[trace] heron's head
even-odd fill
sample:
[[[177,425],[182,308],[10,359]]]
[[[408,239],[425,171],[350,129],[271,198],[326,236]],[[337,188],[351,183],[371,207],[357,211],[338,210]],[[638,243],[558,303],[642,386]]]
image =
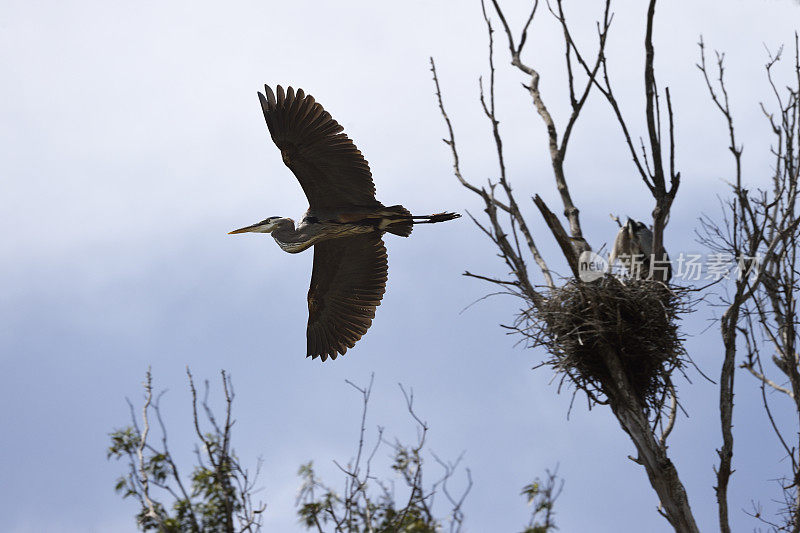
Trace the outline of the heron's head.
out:
[[[625,227],[628,232],[632,237],[644,230],[648,230],[647,226],[643,223],[639,221],[634,220],[628,217]]]
[[[229,234],[236,234],[249,232],[260,233],[270,233],[278,227],[280,221],[287,220],[277,216],[272,216],[255,224],[231,231]]]
[[[623,226],[625,231],[628,235],[632,237],[635,235],[636,227],[636,221],[635,221],[629,217],[628,217],[626,222],[624,226]]]

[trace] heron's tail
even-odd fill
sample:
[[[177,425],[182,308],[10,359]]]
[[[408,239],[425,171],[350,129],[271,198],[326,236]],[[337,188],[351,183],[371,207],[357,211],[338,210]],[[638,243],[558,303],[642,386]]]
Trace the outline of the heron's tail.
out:
[[[430,215],[421,215],[417,216],[413,215],[406,209],[402,206],[398,205],[386,209],[393,211],[390,224],[386,226],[385,230],[390,233],[401,236],[406,237],[410,235],[413,229],[413,224],[434,223],[443,222],[459,218],[461,214],[447,212]]]

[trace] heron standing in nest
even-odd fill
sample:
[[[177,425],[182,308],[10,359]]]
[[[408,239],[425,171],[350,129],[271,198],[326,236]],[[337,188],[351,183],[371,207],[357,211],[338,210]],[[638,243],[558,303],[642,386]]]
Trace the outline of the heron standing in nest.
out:
[[[276,94],[266,85],[264,94],[258,93],[263,112],[272,139],[280,150],[283,161],[296,176],[309,202],[309,207],[298,226],[292,219],[274,216],[229,233],[270,233],[282,250],[294,254],[314,246],[313,270],[308,295],[307,356],[334,359],[351,348],[367,331],[384,294],[388,267],[386,250],[382,238],[385,232],[405,237],[410,236],[414,224],[444,222],[461,216],[455,213],[414,216],[401,205],[385,206],[375,199],[375,189],[368,163],[340,125],[312,97],[290,87],[285,91],[279,84]]]
[[[653,241],[653,233],[644,223],[628,218],[626,224],[620,228],[614,243],[609,259],[609,267],[613,267],[614,262],[618,259],[628,271],[630,276],[638,279],[643,277],[668,282],[672,275],[671,262],[668,255],[664,249],[663,261],[654,260]],[[651,277],[651,261],[653,263]]]

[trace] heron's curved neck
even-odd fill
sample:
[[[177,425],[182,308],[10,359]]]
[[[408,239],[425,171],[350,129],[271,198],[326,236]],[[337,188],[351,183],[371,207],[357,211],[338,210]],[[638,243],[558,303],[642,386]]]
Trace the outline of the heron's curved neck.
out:
[[[272,236],[278,245],[285,251],[291,253],[298,253],[308,248],[313,245],[315,241],[312,235],[307,231],[308,226],[302,225],[296,229],[293,219],[286,218],[280,220],[276,228],[271,232]]]

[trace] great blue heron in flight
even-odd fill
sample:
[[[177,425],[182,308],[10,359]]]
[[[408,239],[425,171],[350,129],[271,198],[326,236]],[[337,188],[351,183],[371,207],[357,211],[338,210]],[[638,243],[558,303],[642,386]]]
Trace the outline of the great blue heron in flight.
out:
[[[637,278],[650,276],[651,261],[654,257],[653,246],[653,233],[644,223],[628,218],[626,224],[621,227],[616,237],[614,245],[609,258],[609,267],[613,267],[615,260],[619,259],[631,276]],[[671,264],[668,254],[664,250],[664,261],[656,260],[653,268],[652,279],[668,282],[672,275]]]
[[[309,95],[289,87],[286,91],[278,84],[276,94],[266,85],[264,94],[258,93],[263,112],[272,139],[280,150],[283,161],[296,176],[309,201],[309,207],[297,228],[292,219],[274,216],[229,233],[269,233],[285,252],[298,253],[314,245],[313,269],[308,296],[307,355],[325,360],[346,352],[367,332],[385,291],[388,263],[382,235],[386,232],[405,237],[411,235],[413,224],[443,222],[461,216],[454,212],[415,217],[401,205],[385,206],[375,199],[375,189],[368,163],[340,125]]]

